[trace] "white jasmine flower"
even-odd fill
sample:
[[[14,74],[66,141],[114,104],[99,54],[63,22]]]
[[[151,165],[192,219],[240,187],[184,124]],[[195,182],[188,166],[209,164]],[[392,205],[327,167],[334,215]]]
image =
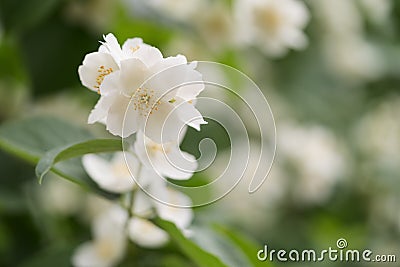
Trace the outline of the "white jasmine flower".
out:
[[[127,219],[127,212],[118,206],[113,206],[111,209],[100,215],[94,221],[92,226],[93,232],[93,240],[82,244],[76,250],[72,258],[72,264],[76,267],[109,267],[114,266],[121,261],[125,253],[126,241],[124,229],[125,223]]]
[[[136,140],[134,144],[134,151],[144,166],[148,169],[154,169],[159,176],[167,177],[180,180],[190,179],[197,167],[197,162],[194,156],[186,152],[180,150],[178,142],[170,142],[162,144],[157,143],[145,136],[141,131],[136,134]]]
[[[234,13],[238,31],[237,35],[239,43],[248,44],[256,44],[267,54],[273,56],[281,56],[289,49],[303,49],[307,44],[307,38],[303,32],[303,30],[309,19],[309,14],[307,9],[303,2],[295,0],[236,0],[234,7]]]
[[[117,40],[113,34],[109,34],[104,37],[105,42],[103,42],[98,51],[86,55],[81,66],[78,69],[78,71],[82,84],[88,88],[99,93],[105,94],[109,93],[108,91],[100,92],[100,87],[106,76],[120,69],[121,60],[129,58],[139,58],[148,64],[151,64],[163,58],[160,51],[156,48],[143,43],[143,40],[139,38],[128,39],[121,48]],[[113,88],[107,88],[112,91]]]
[[[184,56],[180,55],[173,57],[163,58],[159,50],[146,44],[139,38],[130,39],[125,42],[121,48],[117,40],[111,33],[104,37],[105,41],[100,47],[98,52],[91,53],[86,56],[78,71],[83,85],[101,94],[101,98],[92,111],[88,119],[88,123],[100,122],[105,123],[110,133],[123,137],[127,137],[140,129],[145,130],[146,134],[154,140],[161,142],[161,129],[164,133],[163,138],[170,139],[174,137],[171,133],[162,128],[166,119],[170,118],[169,125],[186,124],[199,130],[201,124],[206,124],[200,113],[194,106],[195,98],[204,88],[201,74],[194,69],[198,65],[194,62],[189,64]]]
[[[115,135],[126,137],[142,129],[151,139],[159,142],[172,140],[175,136],[174,130],[176,125],[181,127],[186,124],[198,130],[201,124],[206,124],[200,113],[194,106],[195,99],[205,86],[201,82],[201,74],[195,70],[196,63],[187,64],[187,59],[180,55],[161,60],[149,68],[145,63],[138,59],[134,58],[122,61],[120,70],[106,77],[100,88],[101,91],[118,91],[118,93],[102,96],[89,118],[90,123],[97,121],[105,121],[108,130]],[[146,81],[149,77],[153,78]]]
[[[90,177],[102,188],[108,191],[116,193],[123,193],[128,192],[135,188],[136,184],[132,176],[136,174],[131,172],[137,171],[140,163],[136,157],[129,153],[118,152],[114,154],[111,162],[102,157],[94,154],[90,154],[83,156],[82,161],[84,168]]]

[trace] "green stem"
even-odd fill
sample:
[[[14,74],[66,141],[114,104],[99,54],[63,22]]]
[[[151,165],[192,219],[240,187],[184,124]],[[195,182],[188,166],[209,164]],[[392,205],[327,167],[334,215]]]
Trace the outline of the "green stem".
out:
[[[128,218],[127,222],[126,223],[125,228],[126,230],[130,219],[134,217],[135,215],[133,210],[134,204],[134,198],[135,194],[134,194],[137,189],[137,186],[136,188],[129,192],[128,192],[126,196],[127,196],[129,202],[127,206]],[[141,172],[142,166],[141,162],[140,164],[139,162],[138,170],[136,174],[137,180]]]

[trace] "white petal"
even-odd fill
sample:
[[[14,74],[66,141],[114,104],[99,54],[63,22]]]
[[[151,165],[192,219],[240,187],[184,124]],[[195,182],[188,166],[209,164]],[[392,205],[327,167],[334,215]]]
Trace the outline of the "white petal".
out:
[[[165,244],[169,239],[168,234],[163,230],[159,228],[152,223],[150,221],[138,218],[134,218],[129,221],[128,231],[130,239],[134,242],[141,246],[149,248],[154,248],[159,247]]]
[[[103,260],[99,257],[95,247],[94,242],[90,241],[92,242],[86,242],[80,245],[75,251],[72,258],[72,265],[76,267],[106,267],[110,266],[108,262]]]
[[[107,75],[107,73],[110,73],[119,69],[118,65],[114,61],[113,57],[106,53],[96,52],[88,54],[84,57],[83,63],[78,69],[78,73],[81,81],[83,85],[92,90],[97,92],[103,80]]]
[[[142,163],[143,164],[144,164],[146,168],[151,169],[151,166],[148,153],[146,148],[145,137],[142,131],[138,131],[136,134],[136,138],[135,142],[133,146],[134,150],[135,153]]]
[[[122,85],[120,80],[121,72],[122,71],[116,71],[106,76],[101,84],[99,91],[101,95],[106,95],[117,94],[121,91]]]
[[[178,89],[177,96],[187,101],[192,100],[194,100],[200,93],[200,92],[204,90],[204,84],[201,73],[195,70],[196,66],[197,66],[197,62],[193,62],[188,65],[187,66],[187,71],[185,77],[185,83],[189,83],[188,84],[183,86]]]
[[[139,120],[137,111],[131,106],[130,102],[130,98],[120,95],[116,99],[109,110],[106,123],[107,129],[112,134],[120,136],[124,138],[129,136],[137,131],[139,126]]]
[[[153,163],[156,168],[163,176],[178,180],[184,180],[188,179],[193,176],[194,171],[197,169],[197,163],[196,158],[192,155],[185,152],[180,151],[176,145],[176,148],[172,148],[168,154],[161,155],[155,159]]]
[[[124,230],[125,224],[128,218],[128,215],[126,210],[116,204],[114,204],[111,208],[100,214],[93,220],[92,225],[92,229],[95,239],[102,239],[106,238],[121,239],[124,235]]]
[[[170,221],[176,224],[177,228],[184,229],[188,227],[193,219],[193,212],[191,208],[192,202],[190,198],[186,195],[180,192],[166,187],[167,186],[154,186],[151,188],[151,192],[159,201],[154,201],[157,214],[163,219]],[[173,207],[177,205],[179,207]]]
[[[122,50],[124,54],[128,58],[143,45],[144,45],[142,38],[129,38],[131,39],[127,39],[122,46]]]
[[[177,93],[179,86],[185,83],[185,79],[188,67],[186,57],[179,55],[175,57],[169,57],[164,59],[160,61],[151,68],[150,71],[153,75],[145,84],[146,87],[151,88],[156,91],[157,91],[159,95],[165,97],[167,101],[171,98]]]
[[[176,55],[178,56],[173,56],[165,58],[152,68],[153,73],[157,73],[165,70],[174,66],[183,66],[187,64],[187,60],[185,56],[181,55]]]
[[[189,103],[185,101],[179,101],[179,100],[175,102],[175,109],[177,110],[174,110],[178,115],[181,120],[186,124],[194,128],[199,131],[200,131],[200,125],[204,124],[208,124],[207,123],[203,118],[201,114],[194,106],[194,105]]]
[[[120,46],[117,39],[116,38],[112,33],[110,33],[105,36],[104,37],[105,42],[103,42],[103,45],[108,51],[114,59],[118,65],[123,58],[123,54]]]
[[[125,161],[118,163],[118,165],[109,162],[103,158],[94,154],[89,154],[82,157],[83,166],[85,170],[92,179],[102,188],[108,191],[116,193],[122,193],[127,192],[133,189],[135,185],[134,181],[130,175],[125,164]],[[123,173],[121,175],[121,166],[127,170]]]
[[[123,87],[122,89],[124,93],[131,96],[143,83],[147,79],[147,75],[149,74],[148,70],[145,64],[141,60],[134,58],[129,59],[121,61],[121,75],[120,77]]]
[[[114,178],[114,176],[111,165],[108,161],[101,157],[94,154],[87,154],[82,157],[82,160],[83,166],[85,170],[92,179],[102,188],[106,190],[109,190],[110,184],[113,184],[111,182]]]
[[[171,141],[175,141],[178,139],[178,135],[179,129],[183,128],[184,124],[176,112],[173,112],[173,105],[163,102],[158,106],[158,110],[154,110],[152,114],[149,115],[147,120],[144,125],[144,134],[154,141],[158,143],[163,143]]]
[[[96,122],[101,122],[105,120],[107,116],[108,112],[108,111],[114,100],[114,96],[101,96],[99,100],[92,111],[91,112],[88,118],[88,124],[92,124]]]
[[[140,190],[135,193],[134,205],[133,209],[133,213],[139,216],[144,217],[148,217],[152,215],[152,211],[153,203],[150,196],[149,196],[145,193],[142,191]]]
[[[139,59],[145,63],[147,67],[151,67],[163,59],[163,56],[159,49],[156,49],[158,48],[147,45],[143,45],[145,46],[141,46],[134,54],[134,57]]]

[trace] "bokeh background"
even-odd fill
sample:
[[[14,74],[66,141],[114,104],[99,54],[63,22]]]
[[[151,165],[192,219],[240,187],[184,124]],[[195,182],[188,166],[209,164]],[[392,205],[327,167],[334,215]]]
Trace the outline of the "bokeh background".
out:
[[[257,43],[243,44],[237,41],[243,31],[238,20],[235,0],[126,0],[118,1],[96,0],[1,0],[0,5],[0,122],[42,114],[50,114],[86,128],[100,137],[108,136],[102,126],[86,126],[87,117],[98,97],[80,84],[77,70],[85,54],[97,50],[103,34],[113,32],[122,44],[127,38],[140,37],[146,42],[159,48],[165,56],[184,54],[189,60],[216,61],[240,69],[256,82],[266,97],[274,113],[277,130],[277,154],[271,173],[261,190],[251,196],[247,192],[248,183],[242,183],[226,197],[212,205],[196,209],[194,226],[218,224],[224,225],[255,240],[261,249],[265,243],[272,248],[297,249],[335,247],[337,238],[345,238],[352,249],[370,249],[377,254],[396,254],[399,261],[400,241],[400,89],[400,1],[388,0],[305,0],[308,20],[303,30],[308,42],[303,49],[290,49],[283,53],[269,53]],[[69,258],[76,245],[90,237],[89,219],[106,205],[105,201],[52,174],[40,187],[34,173],[34,167],[0,150],[0,266],[70,266]],[[136,254],[127,259],[125,266],[174,266],[174,253],[166,249],[158,251],[136,250]],[[224,133],[218,134],[218,125],[212,123],[202,128],[201,137],[212,136],[217,145],[219,158],[228,158],[229,144]],[[198,156],[197,143],[199,136],[194,131],[187,134],[186,149]],[[309,266],[309,263],[274,263],[270,266]],[[365,263],[337,263],[326,266],[366,266]],[[235,77],[224,77],[224,73],[216,72],[212,74],[227,80],[235,86]],[[200,174],[203,180],[213,176],[213,170]],[[214,97],[229,101],[229,97],[219,94]],[[233,101],[231,105],[240,110],[240,104]],[[252,92],[242,88],[243,93],[251,96]],[[367,266],[387,266],[380,262]]]

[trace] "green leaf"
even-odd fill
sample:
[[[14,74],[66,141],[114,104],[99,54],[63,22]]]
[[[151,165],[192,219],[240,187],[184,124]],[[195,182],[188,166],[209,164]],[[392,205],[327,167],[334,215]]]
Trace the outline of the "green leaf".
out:
[[[224,226],[220,225],[215,225],[214,228],[216,231],[225,236],[238,247],[241,251],[247,258],[251,264],[255,267],[260,266],[267,266],[272,267],[272,264],[269,262],[262,262],[257,259],[257,253],[263,246],[259,245],[254,241],[248,237],[236,231],[234,231]]]
[[[51,117],[36,117],[7,122],[0,126],[0,148],[32,164],[37,164],[41,157],[45,156],[47,152],[59,147],[67,147],[71,144],[75,144],[87,141],[93,138],[89,132],[81,128],[62,120]],[[59,163],[51,168],[53,172],[81,186],[86,190],[97,193],[108,198],[115,198],[115,195],[104,191],[99,188],[86,173],[79,158],[73,158]]]
[[[56,148],[49,151],[40,159],[36,167],[35,171],[40,183],[41,183],[43,178],[51,169],[56,163],[69,159],[91,153],[111,152],[118,151],[122,151],[122,144],[121,140],[113,139],[95,139],[87,141],[80,143],[78,143]]]
[[[251,266],[251,265],[247,258],[238,247],[235,246],[229,239],[210,228],[208,225],[192,225],[191,229],[193,232],[191,238],[194,242],[207,251],[211,251],[215,255],[219,257],[227,266],[234,267]]]
[[[180,248],[183,253],[196,263],[199,267],[222,267],[226,266],[222,261],[215,256],[205,251],[192,241],[186,238],[182,233],[173,223],[163,220],[157,217],[154,221],[157,225],[169,233],[170,237],[175,244]]]

